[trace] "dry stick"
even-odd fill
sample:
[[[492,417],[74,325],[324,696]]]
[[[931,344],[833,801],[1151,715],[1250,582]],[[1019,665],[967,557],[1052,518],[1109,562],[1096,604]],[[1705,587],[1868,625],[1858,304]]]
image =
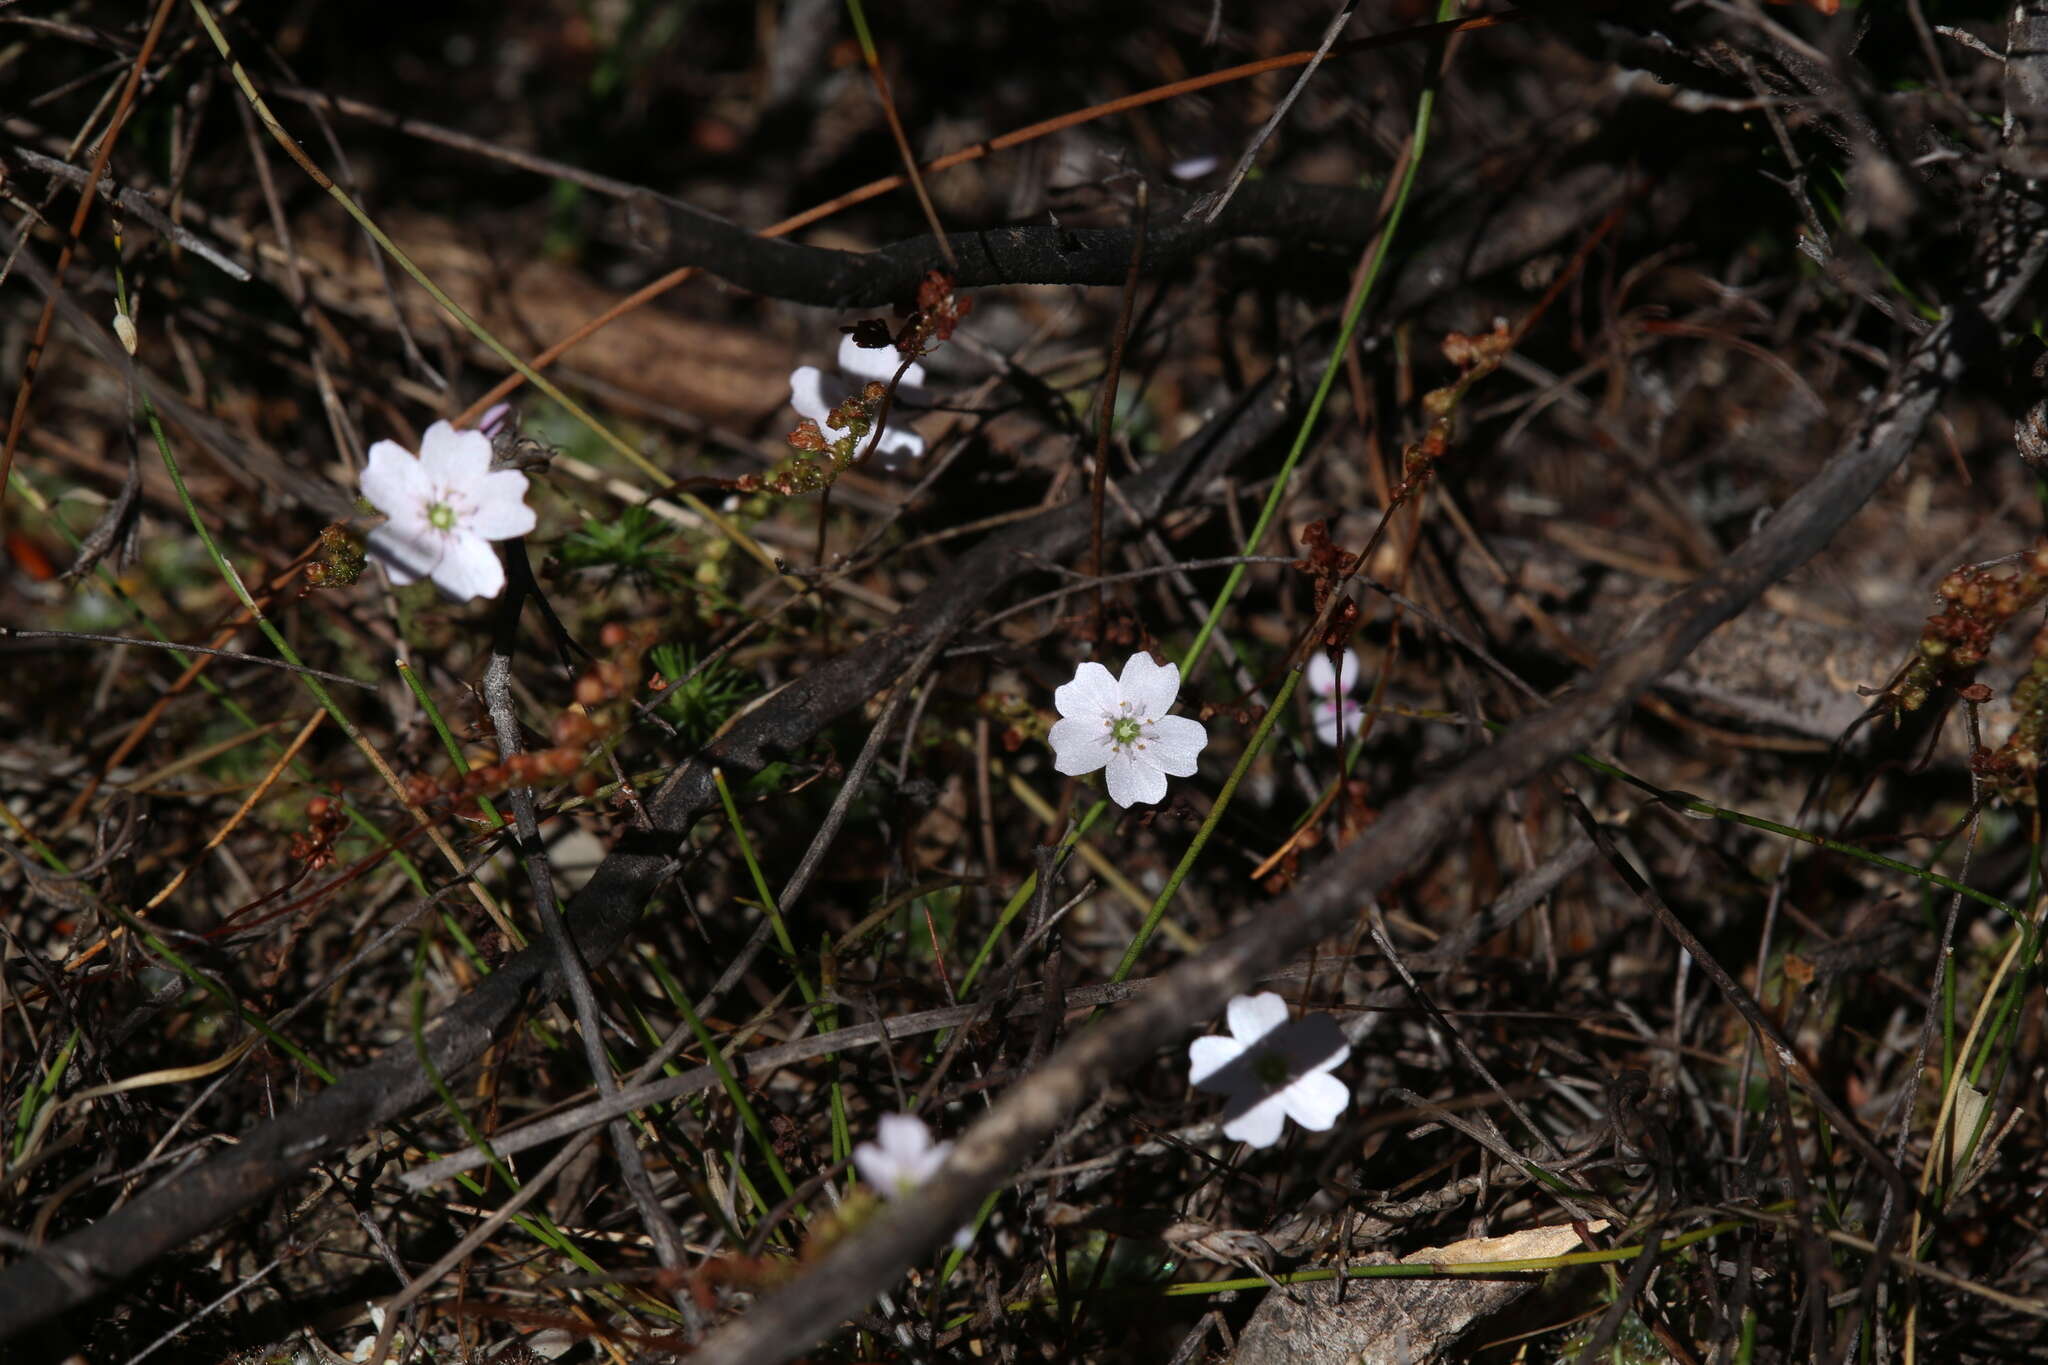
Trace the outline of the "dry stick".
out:
[[[1863,1131],[1857,1120],[1834,1101],[1756,999],[1727,971],[1675,913],[1658,891],[1617,851],[1608,834],[1567,784],[1558,782],[1567,807],[1630,891],[1649,907],[1657,919],[1740,1014],[1773,1062],[1773,1082],[1781,1085],[1780,1074],[1789,1074],[1843,1140],[1856,1149],[1885,1181],[1893,1201],[1902,1209],[1911,1199],[1899,1168]],[[1815,1353],[1823,1359],[1828,1354],[1822,1347],[1823,1322],[1819,1300],[1825,1296],[1824,1282],[1809,1285],[1809,1293],[1816,1294]],[[1860,1299],[1843,1328],[1844,1339],[1853,1347],[1864,1306]],[[1881,1265],[1890,1250],[1881,1222],[1876,1263]],[[1794,1139],[1788,1105],[1783,1122],[1789,1153]]]
[[[726,1058],[735,1076],[758,1082],[779,1069],[832,1053],[891,1043],[956,1027],[990,1011],[988,1000],[943,1007],[844,1028],[746,1052],[733,1052]],[[597,1127],[617,1115],[716,1089],[723,1083],[716,1070],[707,1064],[671,1077],[638,1082],[606,1097],[491,1135],[492,1151],[502,1158]],[[491,1158],[470,1147],[399,1176],[408,1190],[421,1190],[488,1163]],[[1075,1011],[1125,1001],[1152,987],[1154,978],[1069,989],[1064,993],[1064,1010]],[[1034,1017],[1044,1010],[1043,992],[1026,990],[1004,1004],[1007,1018]],[[1291,969],[1270,976],[1269,981],[1295,980],[1301,973]],[[656,1057],[649,1062],[657,1067],[668,1058]],[[1021,965],[1021,951],[1012,961]]]
[[[936,637],[898,679],[825,818],[775,903],[776,914],[786,914],[805,890],[837,836],[854,799],[878,757],[883,742],[903,704],[951,636],[950,631]],[[764,912],[743,948],[694,1008],[699,1019],[711,1015],[727,992],[744,976],[764,946],[772,930],[772,918]],[[671,1055],[695,1035],[685,1024],[675,1030],[664,1047]]]
[[[556,900],[546,848],[540,837],[532,787],[521,782],[508,790],[520,856],[527,869],[536,912],[573,1004],[587,1062],[600,1094],[613,1094],[619,1088],[603,1043],[603,1013],[578,950],[567,932]],[[678,1270],[688,1262],[682,1236],[661,1203],[628,1119],[622,1115],[611,1123],[610,1136],[624,1182],[650,1233],[658,1257],[665,1269]],[[523,752],[519,719],[510,693],[511,651],[516,641],[519,613],[527,592],[535,592],[530,576],[521,572],[522,583],[506,596],[506,608],[499,613],[498,638],[485,670],[483,690],[503,762]],[[687,1294],[679,1292],[676,1301],[687,1323],[695,1325],[695,1309]],[[388,1309],[387,1331],[396,1311]]]
[[[577,1135],[538,1172],[533,1175],[496,1210],[437,1261],[410,1282],[384,1305],[385,1321],[377,1336],[370,1359],[373,1365],[381,1365],[385,1358],[401,1312],[477,1250],[524,1206],[544,1191],[596,1136],[596,1129]]]
[[[1524,1126],[1553,1163],[1563,1160],[1564,1154],[1549,1133],[1544,1130],[1527,1110],[1493,1074],[1434,1000],[1423,990],[1391,939],[1378,900],[1367,901],[1366,911],[1370,936],[1411,997],[1424,1014],[1429,1025],[1445,1037],[1456,1052]]]
[[[572,901],[568,918],[587,962],[601,963],[620,946],[654,893],[681,866],[681,841],[698,816],[718,802],[709,768],[754,772],[777,754],[793,752],[889,683],[935,634],[954,633],[994,592],[1036,568],[1039,555],[1072,556],[1087,542],[1086,506],[1069,503],[992,536],[954,563],[954,573],[908,604],[895,622],[863,644],[810,670],[762,707],[744,717],[705,753],[678,769],[647,804],[657,830],[625,834]],[[0,1342],[102,1292],[129,1274],[279,1190],[320,1158],[434,1097],[413,1046],[396,1046],[302,1104],[241,1134],[238,1141],[144,1192],[122,1208],[0,1271]],[[1280,365],[1195,437],[1163,456],[1125,487],[1135,506],[1149,518],[1189,484],[1227,469],[1278,431],[1286,415],[1290,365]],[[519,952],[440,1014],[422,1038],[434,1068],[450,1076],[479,1057],[534,988],[551,997],[561,986],[545,943]]]
[[[1354,13],[1357,0],[1344,0],[1328,25],[1322,38],[1304,69],[1244,150],[1216,201],[1204,215],[1204,221],[1213,224],[1234,196],[1250,171],[1259,150],[1271,137],[1299,97]]]
[[[1094,617],[1097,642],[1104,640],[1105,593],[1100,578],[1102,571],[1104,501],[1110,440],[1115,418],[1115,408],[1141,268],[1149,206],[1149,184],[1141,179],[1137,186],[1129,270],[1124,284],[1110,358],[1099,399],[1098,428],[1091,491],[1091,538],[1086,573],[1098,579],[1094,591]]]
[[[224,658],[232,661],[310,675],[327,681],[373,691],[376,685],[352,677],[268,657],[206,646],[91,632],[56,630],[26,630],[0,625],[0,641],[10,640],[27,641],[41,640],[133,646]]]
[[[128,187],[116,187],[110,175],[102,178],[100,190],[120,206],[168,240],[206,261],[239,282],[246,283],[251,277],[248,271],[209,242],[169,219],[161,209],[142,192]],[[88,174],[85,170],[60,159],[43,155],[26,146],[15,144],[10,150],[29,168],[73,184],[83,184]]]
[[[1035,123],[923,163],[924,174],[939,172],[1095,120],[1272,71],[1308,63],[1315,54],[1304,50],[1247,63],[1140,92]],[[353,101],[334,101],[319,95],[339,112],[381,122],[384,126],[498,158],[545,175],[567,175],[566,171],[436,126],[388,114]],[[693,277],[699,268],[686,264],[649,283],[534,356],[530,367],[539,371],[603,327]],[[1515,23],[1523,17],[1518,11],[1429,25],[1353,40],[1337,49],[1346,54],[1380,49],[1406,42]],[[759,231],[760,238],[777,238],[904,186],[905,175],[885,176]],[[503,378],[455,419],[458,426],[471,425],[485,409],[514,392],[525,380],[516,373]],[[616,181],[599,185],[594,177],[577,182],[625,197],[652,192]],[[279,93],[314,103],[315,92],[285,91]]]
[[[855,25],[865,61],[893,139],[920,208],[934,235],[944,240],[944,231],[935,207],[929,195],[896,110],[887,78],[882,68],[879,53],[867,25],[861,0],[849,0],[848,9]],[[944,252],[949,268],[958,268],[949,246]]]
[[[34,379],[54,321],[58,293],[82,235],[101,180],[129,114],[144,71],[159,41],[174,0],[161,0],[138,51],[83,188],[64,243],[53,271],[53,281],[23,363],[23,373],[0,455],[0,532],[5,530],[6,495],[17,445],[26,422]]]
[[[1037,1073],[1021,1081],[960,1139],[944,1168],[867,1228],[837,1245],[798,1278],[707,1339],[692,1359],[699,1365],[759,1365],[789,1359],[824,1337],[951,1232],[984,1196],[1003,1185],[1068,1115],[1118,1075],[1150,1060],[1258,977],[1320,939],[1504,791],[1590,744],[1637,696],[1779,579],[1819,551],[1908,455],[1940,397],[1966,372],[1963,333],[1983,334],[1982,317],[1960,324],[1954,310],[1914,345],[1882,397],[1821,470],[1751,538],[1635,628],[1582,684],[1431,783],[1391,805],[1368,831],[1330,859],[1317,876],[1202,954],[1172,971],[1127,1010],[1074,1037]],[[1977,280],[1983,315],[2002,319],[2039,271],[2048,249],[2039,208],[2007,199]]]

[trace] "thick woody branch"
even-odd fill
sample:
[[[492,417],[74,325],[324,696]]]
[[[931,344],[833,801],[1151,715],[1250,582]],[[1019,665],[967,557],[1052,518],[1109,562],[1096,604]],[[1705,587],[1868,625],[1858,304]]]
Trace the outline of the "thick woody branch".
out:
[[[1014,226],[948,234],[954,267],[934,236],[907,239],[869,252],[844,251],[760,237],[732,223],[671,201],[647,201],[666,214],[667,238],[660,249],[666,264],[693,266],[763,296],[841,309],[882,307],[910,299],[927,272],[945,268],[961,287],[1031,284],[1118,285],[1129,271],[1133,242],[1130,227]],[[1453,280],[1468,281],[1552,247],[1575,228],[1604,214],[1624,188],[1622,179],[1606,167],[1585,167],[1499,193],[1499,212],[1473,211],[1438,229],[1403,271],[1390,307],[1403,312]],[[1271,181],[1243,186],[1214,224],[1201,220],[1202,199],[1180,220],[1148,225],[1142,272],[1150,277],[1168,274],[1220,243],[1247,238],[1356,250],[1370,241],[1379,228],[1377,195],[1346,187]]]

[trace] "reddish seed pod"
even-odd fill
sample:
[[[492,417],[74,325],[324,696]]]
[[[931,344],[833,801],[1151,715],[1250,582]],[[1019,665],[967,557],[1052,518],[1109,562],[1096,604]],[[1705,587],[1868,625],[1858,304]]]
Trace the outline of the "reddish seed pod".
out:
[[[551,736],[557,746],[579,746],[588,742],[593,737],[594,727],[590,718],[583,713],[566,711],[557,716],[551,725]]]
[[[607,699],[607,693],[603,683],[593,674],[585,674],[577,679],[574,689],[574,695],[577,702],[585,707],[598,705]]]
[[[600,631],[600,641],[605,648],[615,650],[623,646],[631,637],[630,629],[621,622],[609,622]]]

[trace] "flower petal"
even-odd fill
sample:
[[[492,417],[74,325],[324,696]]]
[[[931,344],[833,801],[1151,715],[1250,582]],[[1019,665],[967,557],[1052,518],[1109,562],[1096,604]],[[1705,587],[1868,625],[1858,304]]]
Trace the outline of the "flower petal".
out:
[[[367,461],[360,479],[363,494],[377,510],[394,517],[402,510],[414,516],[430,496],[430,487],[422,472],[420,462],[412,453],[391,440],[379,440],[369,448]]]
[[[873,348],[860,346],[853,334],[842,334],[836,357],[837,368],[844,373],[865,380],[872,379],[885,381],[892,377],[901,360],[900,354],[893,345]]]
[[[1327,1073],[1317,1073],[1301,1077],[1276,1096],[1282,1101],[1286,1114],[1303,1127],[1315,1131],[1326,1131],[1332,1127],[1347,1107],[1350,1099],[1350,1089],[1341,1080]]]
[[[515,471],[507,470],[487,474],[474,489],[478,506],[466,522],[468,531],[487,540],[501,540],[530,533],[537,523],[536,513],[524,502],[529,485],[526,475]]]
[[[500,560],[488,541],[476,536],[463,535],[453,538],[439,563],[432,571],[433,580],[445,592],[458,600],[497,597],[505,585],[505,574]]]
[[[1171,708],[1179,688],[1180,676],[1177,664],[1156,664],[1147,653],[1140,652],[1129,657],[1119,680],[1122,700],[1130,702],[1134,711],[1141,717],[1160,717]]]
[[[1099,722],[1100,718],[1116,711],[1122,699],[1122,693],[1114,678],[1101,663],[1090,661],[1079,664],[1073,679],[1054,690],[1054,705],[1062,717],[1079,717]]]
[[[1198,756],[1206,744],[1206,728],[1199,722],[1180,716],[1163,716],[1153,723],[1147,734],[1143,757],[1169,775],[1183,777],[1196,774]]]
[[[1048,734],[1048,742],[1055,752],[1055,771],[1068,776],[1078,776],[1095,771],[1107,764],[1114,750],[1108,730],[1097,720],[1078,718],[1065,718],[1055,723]]]
[[[912,1163],[922,1160],[932,1145],[930,1132],[926,1125],[913,1114],[892,1113],[881,1116],[877,1123],[877,1137],[880,1147],[899,1163]]]
[[[422,439],[420,461],[424,475],[434,484],[472,490],[479,486],[489,471],[492,452],[490,439],[481,432],[473,429],[459,431],[443,419],[430,425]]]
[[[1342,743],[1343,735],[1340,727],[1339,708],[1337,703],[1319,698],[1314,703],[1313,726],[1320,741],[1326,746],[1335,747]]]
[[[1312,692],[1319,697],[1328,697],[1336,687],[1337,672],[1325,653],[1319,651],[1311,655],[1305,669],[1304,680]]]
[[[1112,751],[1106,765],[1106,785],[1111,799],[1120,806],[1128,807],[1134,804],[1155,804],[1164,799],[1167,789],[1165,774],[1157,768],[1122,751]]]
[[[892,471],[904,468],[921,456],[925,448],[924,439],[915,432],[903,427],[892,425],[884,429],[870,460],[883,471]]]
[[[837,366],[843,372],[864,381],[873,380],[886,383],[893,379],[904,358],[900,350],[894,346],[871,348],[858,346],[852,334],[842,336],[837,358]],[[925,381],[925,370],[921,364],[913,362],[904,372],[899,391],[904,386],[921,386]]]
[[[852,1154],[852,1161],[862,1181],[885,1195],[894,1193],[897,1174],[896,1162],[877,1144],[863,1142],[855,1145]]]
[[[394,520],[372,530],[367,537],[366,548],[369,558],[382,565],[395,586],[405,586],[434,572],[445,554],[448,538],[438,533],[422,535],[411,527]]]
[[[1226,1013],[1232,1036],[1240,1043],[1249,1046],[1287,1023],[1289,1010],[1281,996],[1272,992],[1263,992],[1256,995],[1242,995],[1234,997],[1228,1002]]]
[[[1224,1136],[1261,1148],[1270,1147],[1278,1141],[1283,1130],[1286,1111],[1279,1096],[1275,1095],[1257,1101],[1240,1113],[1232,1115],[1228,1108],[1222,1130]]]
[[[828,377],[814,366],[799,366],[790,376],[791,393],[790,404],[799,416],[809,418],[818,424],[827,440],[834,441],[845,435],[845,429],[829,426],[828,414],[846,395],[844,387],[836,377]]]
[[[949,1140],[932,1144],[921,1160],[917,1172],[917,1179],[920,1184],[931,1177],[945,1163],[955,1145]]]
[[[1313,693],[1319,697],[1328,698],[1334,693],[1348,694],[1356,687],[1359,671],[1359,660],[1355,652],[1347,647],[1340,656],[1340,664],[1333,667],[1326,652],[1318,651],[1310,657],[1305,672],[1305,680]]]
[[[1193,1087],[1219,1093],[1228,1093],[1238,1088],[1234,1078],[1214,1085],[1204,1083],[1244,1054],[1245,1045],[1235,1039],[1218,1035],[1209,1035],[1192,1040],[1189,1045],[1190,1072],[1189,1081]]]
[[[1329,1014],[1315,1013],[1306,1015],[1279,1029],[1266,1039],[1266,1046],[1286,1058],[1290,1075],[1300,1076],[1328,1071],[1344,1063],[1350,1054],[1350,1046],[1341,1028]]]

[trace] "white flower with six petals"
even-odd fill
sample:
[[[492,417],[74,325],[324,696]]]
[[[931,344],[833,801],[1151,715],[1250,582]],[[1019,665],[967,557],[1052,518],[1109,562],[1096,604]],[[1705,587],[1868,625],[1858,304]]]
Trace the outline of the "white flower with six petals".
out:
[[[1324,744],[1334,747],[1357,734],[1358,720],[1362,713],[1362,704],[1349,695],[1358,682],[1359,661],[1355,652],[1347,647],[1341,657],[1341,666],[1333,668],[1326,653],[1320,650],[1311,656],[1305,669],[1305,680],[1313,696],[1312,711],[1316,732]]]
[[[791,405],[799,415],[816,422],[826,441],[835,443],[847,434],[846,429],[830,425],[829,412],[870,381],[890,382],[905,359],[895,347],[868,348],[859,346],[850,334],[842,338],[837,359],[839,374],[828,374],[813,366],[800,366],[790,374]],[[909,428],[891,425],[885,428],[875,446],[871,460],[883,470],[901,469],[924,451],[924,439]],[[913,361],[904,371],[891,406],[899,411],[903,403],[922,403],[926,397],[922,389],[926,375],[922,365]],[[871,431],[860,442],[862,452],[873,438]]]
[[[1313,1131],[1327,1131],[1347,1106],[1351,1095],[1346,1084],[1328,1073],[1348,1059],[1349,1045],[1333,1017],[1318,1012],[1290,1022],[1286,1003],[1277,993],[1233,997],[1226,1008],[1231,1037],[1205,1036],[1190,1043],[1190,1083],[1198,1089],[1227,1096],[1222,1127],[1224,1136],[1263,1148],[1278,1142],[1286,1117]]]
[[[368,534],[368,556],[381,564],[399,587],[428,576],[447,594],[460,600],[498,596],[505,584],[504,569],[489,542],[527,534],[536,526],[536,513],[524,503],[529,481],[519,471],[491,471],[492,441],[479,430],[458,431],[444,420],[427,428],[418,457],[393,441],[381,440],[371,445],[361,479],[363,495],[389,519]]]
[[[1177,664],[1158,665],[1144,652],[1130,656],[1119,679],[1100,663],[1082,662],[1073,680],[1055,690],[1054,702],[1062,718],[1048,732],[1057,772],[1074,777],[1104,768],[1109,797],[1120,806],[1161,801],[1167,792],[1166,776],[1192,776],[1207,738],[1205,726],[1195,720],[1166,714],[1177,696],[1180,678]]]

